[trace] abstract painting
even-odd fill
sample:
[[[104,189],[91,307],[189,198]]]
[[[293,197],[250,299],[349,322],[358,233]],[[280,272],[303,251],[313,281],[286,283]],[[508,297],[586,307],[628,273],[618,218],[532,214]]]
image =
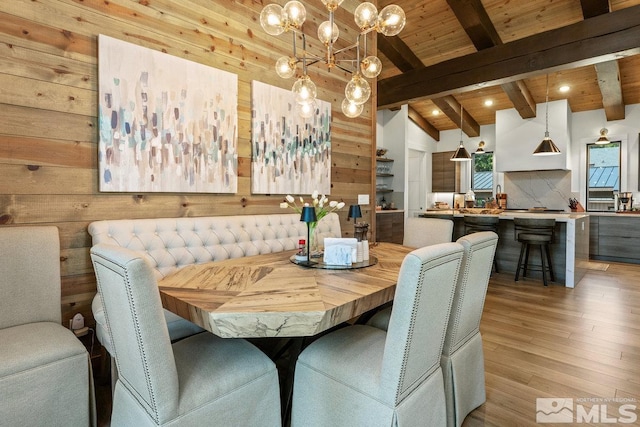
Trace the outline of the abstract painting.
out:
[[[331,185],[331,103],[316,99],[316,109],[310,118],[304,118],[297,112],[295,97],[291,91],[259,82],[252,81],[252,163],[251,186],[253,194],[310,194],[316,190],[321,194],[330,195]]]
[[[237,193],[237,100],[238,94],[237,75],[99,34],[99,154],[99,190],[105,192],[160,192]]]

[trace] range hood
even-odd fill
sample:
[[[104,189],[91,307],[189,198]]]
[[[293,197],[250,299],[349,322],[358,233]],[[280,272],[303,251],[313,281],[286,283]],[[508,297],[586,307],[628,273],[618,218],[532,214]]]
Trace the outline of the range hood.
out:
[[[522,119],[516,109],[510,109],[496,111],[496,128],[495,158],[496,170],[501,172],[547,170],[570,170],[571,113],[567,99],[549,102],[549,133],[551,138],[561,151],[559,155],[547,156],[534,156],[533,152],[545,135],[545,104],[538,104],[536,108],[536,117],[529,119]]]

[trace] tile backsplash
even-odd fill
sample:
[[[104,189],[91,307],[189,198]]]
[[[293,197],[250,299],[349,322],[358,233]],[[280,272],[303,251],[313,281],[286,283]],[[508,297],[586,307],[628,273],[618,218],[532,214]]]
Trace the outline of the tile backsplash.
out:
[[[508,172],[504,174],[504,192],[508,195],[507,204],[508,209],[526,209],[534,207],[545,207],[548,209],[556,209],[569,211],[568,204],[568,200],[573,197],[578,197],[571,190],[571,171],[559,170],[550,170],[545,171]]]

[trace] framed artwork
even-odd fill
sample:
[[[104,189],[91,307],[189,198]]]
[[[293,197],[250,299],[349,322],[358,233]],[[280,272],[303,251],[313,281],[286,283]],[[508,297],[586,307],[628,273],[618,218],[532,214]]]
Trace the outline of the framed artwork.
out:
[[[238,94],[237,75],[99,34],[99,154],[99,190],[105,192],[164,192],[237,193],[237,100]]]
[[[331,185],[331,103],[316,99],[316,109],[310,118],[304,118],[297,112],[295,97],[291,91],[258,82],[252,81],[252,161],[251,188],[253,194],[310,194],[316,190],[321,194],[330,195]]]

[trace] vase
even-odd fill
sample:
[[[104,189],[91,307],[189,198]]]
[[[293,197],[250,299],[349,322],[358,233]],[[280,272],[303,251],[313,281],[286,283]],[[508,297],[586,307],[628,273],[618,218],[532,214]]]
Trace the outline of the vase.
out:
[[[319,247],[319,239],[317,233],[317,222],[308,222],[309,232],[309,243],[310,253],[311,257],[318,257],[321,253]]]

